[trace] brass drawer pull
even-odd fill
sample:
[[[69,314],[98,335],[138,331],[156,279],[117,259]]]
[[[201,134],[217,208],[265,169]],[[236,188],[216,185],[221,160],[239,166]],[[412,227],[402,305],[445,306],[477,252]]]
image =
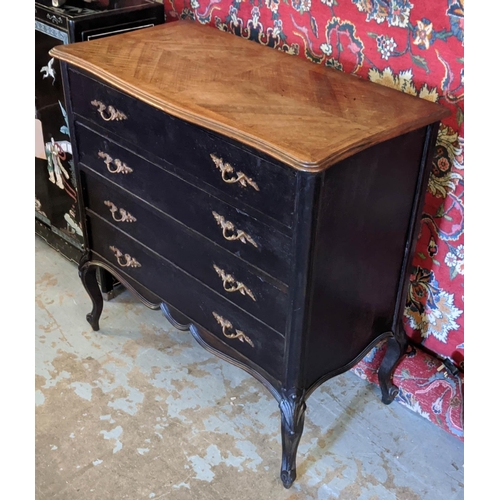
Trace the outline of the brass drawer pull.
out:
[[[225,337],[231,339],[237,339],[242,342],[246,342],[254,348],[254,344],[250,338],[243,332],[239,330],[234,329],[235,333],[226,333],[226,330],[230,330],[233,329],[233,326],[230,321],[227,320],[215,312],[212,313],[217,322],[222,328],[222,332]]]
[[[223,236],[226,240],[233,241],[238,240],[245,244],[247,242],[258,248],[257,243],[246,233],[240,230],[236,229],[233,223],[224,219],[225,218],[214,211],[212,213],[217,223],[223,230]],[[232,232],[234,234],[228,234],[228,232]]]
[[[113,252],[118,263],[121,267],[141,267],[141,264],[134,258],[133,258],[128,254],[123,254],[120,250],[113,246],[109,246],[110,250]],[[126,259],[123,263],[122,259]]]
[[[228,162],[224,163],[222,159],[213,154],[209,154],[217,168],[221,173],[222,178],[225,183],[239,183],[241,187],[247,187],[247,185],[252,186],[256,191],[260,191],[257,183],[243,173],[241,172],[236,172],[236,176],[228,177],[226,176],[234,174],[234,169]]]
[[[106,106],[103,102],[96,100],[91,100],[91,104],[96,107],[102,119],[106,121],[117,121],[126,120],[127,116],[122,112],[116,109],[110,105]]]
[[[117,222],[136,222],[137,220],[136,218],[126,211],[123,208],[119,209],[110,201],[105,200],[104,203],[107,207],[109,207],[113,219]],[[119,218],[115,215],[118,211],[120,213],[120,217]]]
[[[235,292],[239,292],[243,295],[248,295],[252,300],[257,301],[253,293],[247,286],[240,282],[236,281],[232,275],[228,274],[223,270],[214,264],[213,263],[213,268],[221,279],[223,283],[223,287],[225,291],[230,293]]]
[[[108,171],[113,174],[117,173],[126,174],[132,173],[133,169],[118,159],[114,159],[108,154],[99,150],[98,156],[103,159]],[[112,168],[111,165],[113,165],[117,168]]]

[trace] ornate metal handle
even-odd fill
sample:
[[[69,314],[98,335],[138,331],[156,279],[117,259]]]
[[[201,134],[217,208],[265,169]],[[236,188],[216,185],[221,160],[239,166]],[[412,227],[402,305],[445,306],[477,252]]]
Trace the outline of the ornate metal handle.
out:
[[[245,244],[248,242],[257,248],[259,247],[256,242],[246,233],[236,228],[233,223],[224,219],[225,218],[214,211],[212,213],[217,223],[223,230],[223,236],[226,240],[233,241],[238,240]],[[232,232],[234,234],[228,234],[228,232]]]
[[[126,120],[127,116],[122,112],[116,109],[110,105],[106,106],[103,102],[96,100],[91,100],[91,104],[96,107],[102,119],[106,121],[117,121]]]
[[[225,337],[231,339],[237,339],[242,342],[246,342],[254,348],[254,342],[243,332],[239,330],[234,329],[235,333],[228,333],[225,331],[233,329],[233,326],[230,321],[227,320],[215,312],[212,313],[217,322],[222,328],[222,332]]]
[[[234,169],[228,162],[224,163],[222,159],[211,153],[210,155],[214,163],[217,168],[221,173],[222,178],[224,182],[232,184],[233,183],[239,183],[241,187],[247,187],[247,185],[253,187],[256,191],[260,190],[256,182],[241,172],[236,172],[236,176],[228,177],[226,176],[234,174]]]
[[[126,174],[132,173],[133,169],[118,159],[114,159],[108,154],[99,150],[98,156],[103,159],[108,171],[113,174],[117,173]],[[116,168],[111,168],[112,163]]]
[[[214,264],[213,263],[213,268],[221,279],[223,283],[223,287],[225,291],[230,293],[235,292],[239,292],[243,295],[248,295],[252,300],[257,301],[253,293],[247,286],[240,282],[236,281],[232,275],[228,274],[223,270]]]
[[[136,218],[126,211],[123,208],[119,209],[110,201],[105,200],[104,203],[107,207],[109,207],[113,219],[118,222],[136,222],[137,220]],[[120,213],[120,217],[119,218],[115,215],[118,211]]]
[[[110,250],[113,252],[118,263],[121,267],[141,267],[141,264],[134,258],[133,258],[128,254],[123,254],[120,250],[113,246],[109,246]],[[124,259],[124,263],[123,261],[122,259]]]

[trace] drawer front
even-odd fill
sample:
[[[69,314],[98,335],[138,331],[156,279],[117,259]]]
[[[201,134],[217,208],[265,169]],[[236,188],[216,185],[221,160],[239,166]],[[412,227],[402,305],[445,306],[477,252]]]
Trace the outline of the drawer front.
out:
[[[196,181],[201,188],[205,183],[224,193],[239,203],[244,203],[290,227],[294,208],[295,171],[285,166],[276,165],[248,151],[234,145],[220,136],[210,133],[199,127],[185,122],[83,75],[70,70],[73,112],[97,124],[120,138],[168,163],[182,176],[191,181]]]
[[[178,310],[196,324],[200,325],[216,336],[227,345],[258,365],[275,378],[280,379],[283,363],[284,337],[246,313],[236,306],[216,294],[200,282],[104,221],[91,216],[88,220],[93,250],[125,275],[135,280]]]
[[[201,190],[111,141],[91,131],[80,124],[76,124],[76,138],[78,143],[80,163],[92,169],[123,188],[223,247],[284,283],[288,283],[288,273],[291,251],[291,239],[275,229],[265,225],[241,211],[223,202],[217,198]]]
[[[160,213],[146,204],[100,177],[84,171],[82,175],[85,204],[90,210],[201,281],[218,293],[247,311],[280,332],[285,333],[288,296],[287,287],[279,282],[269,279],[266,274],[259,271],[207,239],[195,233],[173,219]]]

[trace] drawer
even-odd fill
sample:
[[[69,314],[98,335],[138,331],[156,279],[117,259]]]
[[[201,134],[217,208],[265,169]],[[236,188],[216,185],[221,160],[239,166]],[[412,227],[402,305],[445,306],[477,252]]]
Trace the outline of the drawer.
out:
[[[82,189],[86,207],[103,218],[111,224],[123,231],[204,283],[215,291],[280,332],[285,332],[288,297],[288,290],[286,286],[261,272],[209,240],[190,230],[184,225],[160,213],[132,195],[106,181],[102,177],[90,173],[82,172]]]
[[[101,219],[90,216],[87,221],[91,238],[91,248],[120,272],[138,282],[189,318],[192,322],[201,326],[216,336],[228,346],[256,364],[278,380],[281,376],[284,354],[284,337],[245,312],[175,266]]]
[[[169,172],[77,123],[75,129],[79,152],[80,168],[88,167],[165,213],[186,225],[234,254],[266,272],[284,283],[288,284],[288,275],[291,250],[291,239],[275,229],[264,224],[258,220],[188,183]]]
[[[243,203],[275,219],[286,226],[291,226],[294,207],[295,171],[284,165],[278,165],[250,152],[250,148],[236,146],[230,141],[204,129],[178,119],[127,95],[113,89],[81,74],[70,70],[69,77],[72,88],[72,100],[73,112],[97,124],[124,141],[155,156],[171,165],[182,177],[198,183],[199,187],[206,183],[239,203]]]

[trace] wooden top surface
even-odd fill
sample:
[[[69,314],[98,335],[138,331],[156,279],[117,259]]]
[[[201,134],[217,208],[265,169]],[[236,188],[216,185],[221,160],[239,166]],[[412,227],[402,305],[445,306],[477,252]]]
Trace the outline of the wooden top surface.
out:
[[[177,117],[207,128],[256,148],[297,169],[311,171],[319,171],[342,159],[375,144],[440,120],[449,115],[449,111],[440,105],[307,61],[195,22],[179,21],[90,41],[56,46],[50,50],[51,55],[91,73],[122,90]]]

